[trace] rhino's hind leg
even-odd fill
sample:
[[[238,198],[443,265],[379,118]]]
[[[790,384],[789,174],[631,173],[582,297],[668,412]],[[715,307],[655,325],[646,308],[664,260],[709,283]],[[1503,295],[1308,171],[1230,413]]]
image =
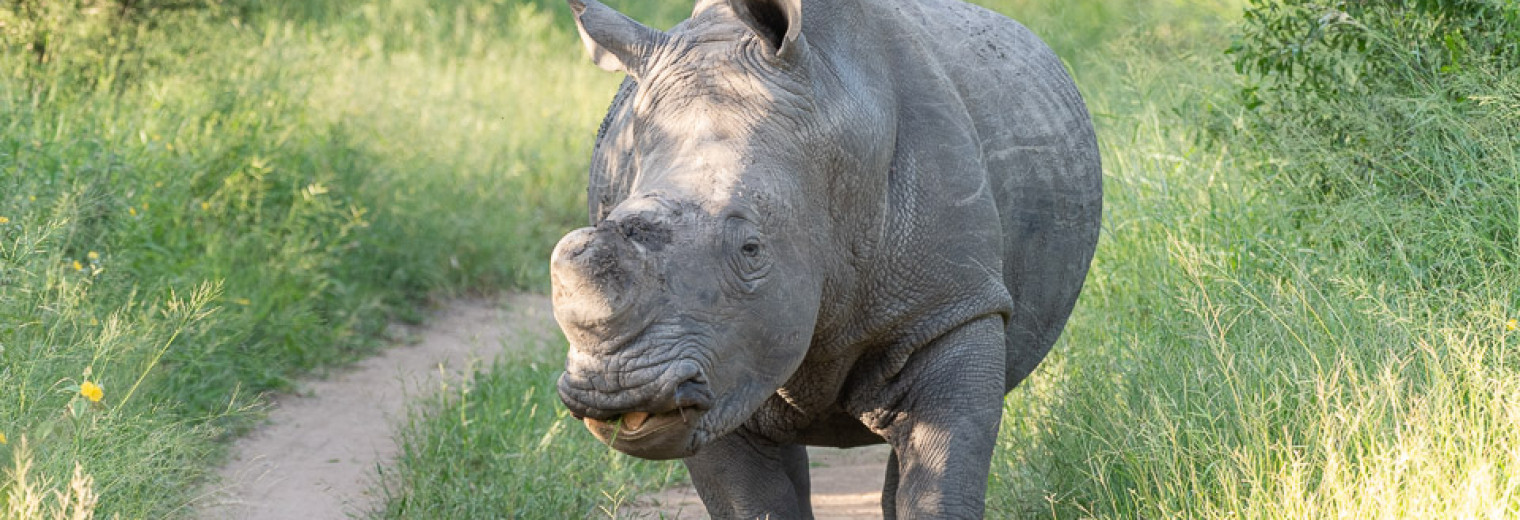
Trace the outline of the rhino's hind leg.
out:
[[[812,519],[807,451],[804,446],[796,444],[779,444],[754,436],[742,428],[710,443],[695,455],[684,459],[695,487],[711,517],[715,519],[783,518]]]
[[[991,457],[1001,419],[1004,390],[1003,322],[998,316],[987,316],[963,325],[920,349],[898,377],[898,383],[888,385],[884,393],[893,403],[880,410],[889,423],[880,425],[894,452],[889,461],[883,495],[884,518],[981,518]]]

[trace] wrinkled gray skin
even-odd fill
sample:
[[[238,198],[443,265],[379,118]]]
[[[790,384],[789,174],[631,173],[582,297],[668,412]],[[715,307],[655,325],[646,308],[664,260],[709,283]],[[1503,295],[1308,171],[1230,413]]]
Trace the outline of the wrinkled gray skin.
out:
[[[805,445],[846,447],[885,442],[893,446],[882,505],[887,518],[980,517],[989,463],[1001,417],[1002,397],[1043,359],[1069,317],[1094,251],[1101,213],[1101,173],[1095,137],[1083,102],[1059,59],[1023,26],[992,12],[952,0],[699,0],[691,18],[667,33],[646,27],[592,0],[570,0],[584,42],[598,66],[628,73],[595,144],[588,191],[592,226],[573,231],[557,245],[552,258],[554,311],[572,346],[558,390],[565,405],[603,441],[628,454],[655,459],[683,458],[706,506],[715,518],[811,518]]]

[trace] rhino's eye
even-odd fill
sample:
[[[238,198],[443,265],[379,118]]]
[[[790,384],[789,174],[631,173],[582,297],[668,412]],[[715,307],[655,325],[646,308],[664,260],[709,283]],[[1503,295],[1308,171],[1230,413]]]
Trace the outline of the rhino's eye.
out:
[[[761,247],[758,241],[752,240],[744,244],[741,248],[741,253],[748,257],[757,257],[760,253]]]
[[[724,243],[727,251],[728,279],[736,289],[747,293],[755,291],[763,281],[770,269],[771,262],[766,250],[762,243],[758,228],[751,222],[741,218],[732,218],[726,224]]]

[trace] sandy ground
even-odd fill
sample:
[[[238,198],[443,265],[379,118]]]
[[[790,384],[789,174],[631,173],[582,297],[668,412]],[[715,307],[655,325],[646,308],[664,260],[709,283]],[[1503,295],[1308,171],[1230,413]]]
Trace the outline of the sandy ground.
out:
[[[375,496],[377,469],[392,462],[397,451],[393,428],[405,417],[408,402],[434,392],[444,384],[467,376],[478,366],[490,364],[507,344],[517,348],[558,348],[563,345],[546,296],[510,295],[494,300],[461,300],[445,304],[424,327],[398,329],[399,335],[410,339],[328,378],[302,383],[298,394],[276,398],[265,425],[235,443],[229,463],[219,471],[220,481],[194,504],[197,517],[206,520],[267,520],[363,518],[375,509],[382,497]],[[882,446],[852,450],[811,450],[815,513],[819,519],[880,519],[879,494],[887,452]],[[640,498],[618,515],[628,518],[706,519],[699,501],[691,487],[680,487]]]

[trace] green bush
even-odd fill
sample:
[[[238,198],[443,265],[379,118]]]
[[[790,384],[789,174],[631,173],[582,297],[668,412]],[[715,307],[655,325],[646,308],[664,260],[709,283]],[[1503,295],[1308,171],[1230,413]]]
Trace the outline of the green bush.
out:
[[[1502,0],[1405,0],[1391,1],[1345,0],[1324,4],[1307,0],[1250,0],[1239,34],[1229,49],[1237,72],[1254,76],[1266,87],[1306,98],[1334,98],[1402,90],[1416,84],[1432,82],[1473,67],[1491,66],[1503,71],[1520,66],[1520,4]]]

